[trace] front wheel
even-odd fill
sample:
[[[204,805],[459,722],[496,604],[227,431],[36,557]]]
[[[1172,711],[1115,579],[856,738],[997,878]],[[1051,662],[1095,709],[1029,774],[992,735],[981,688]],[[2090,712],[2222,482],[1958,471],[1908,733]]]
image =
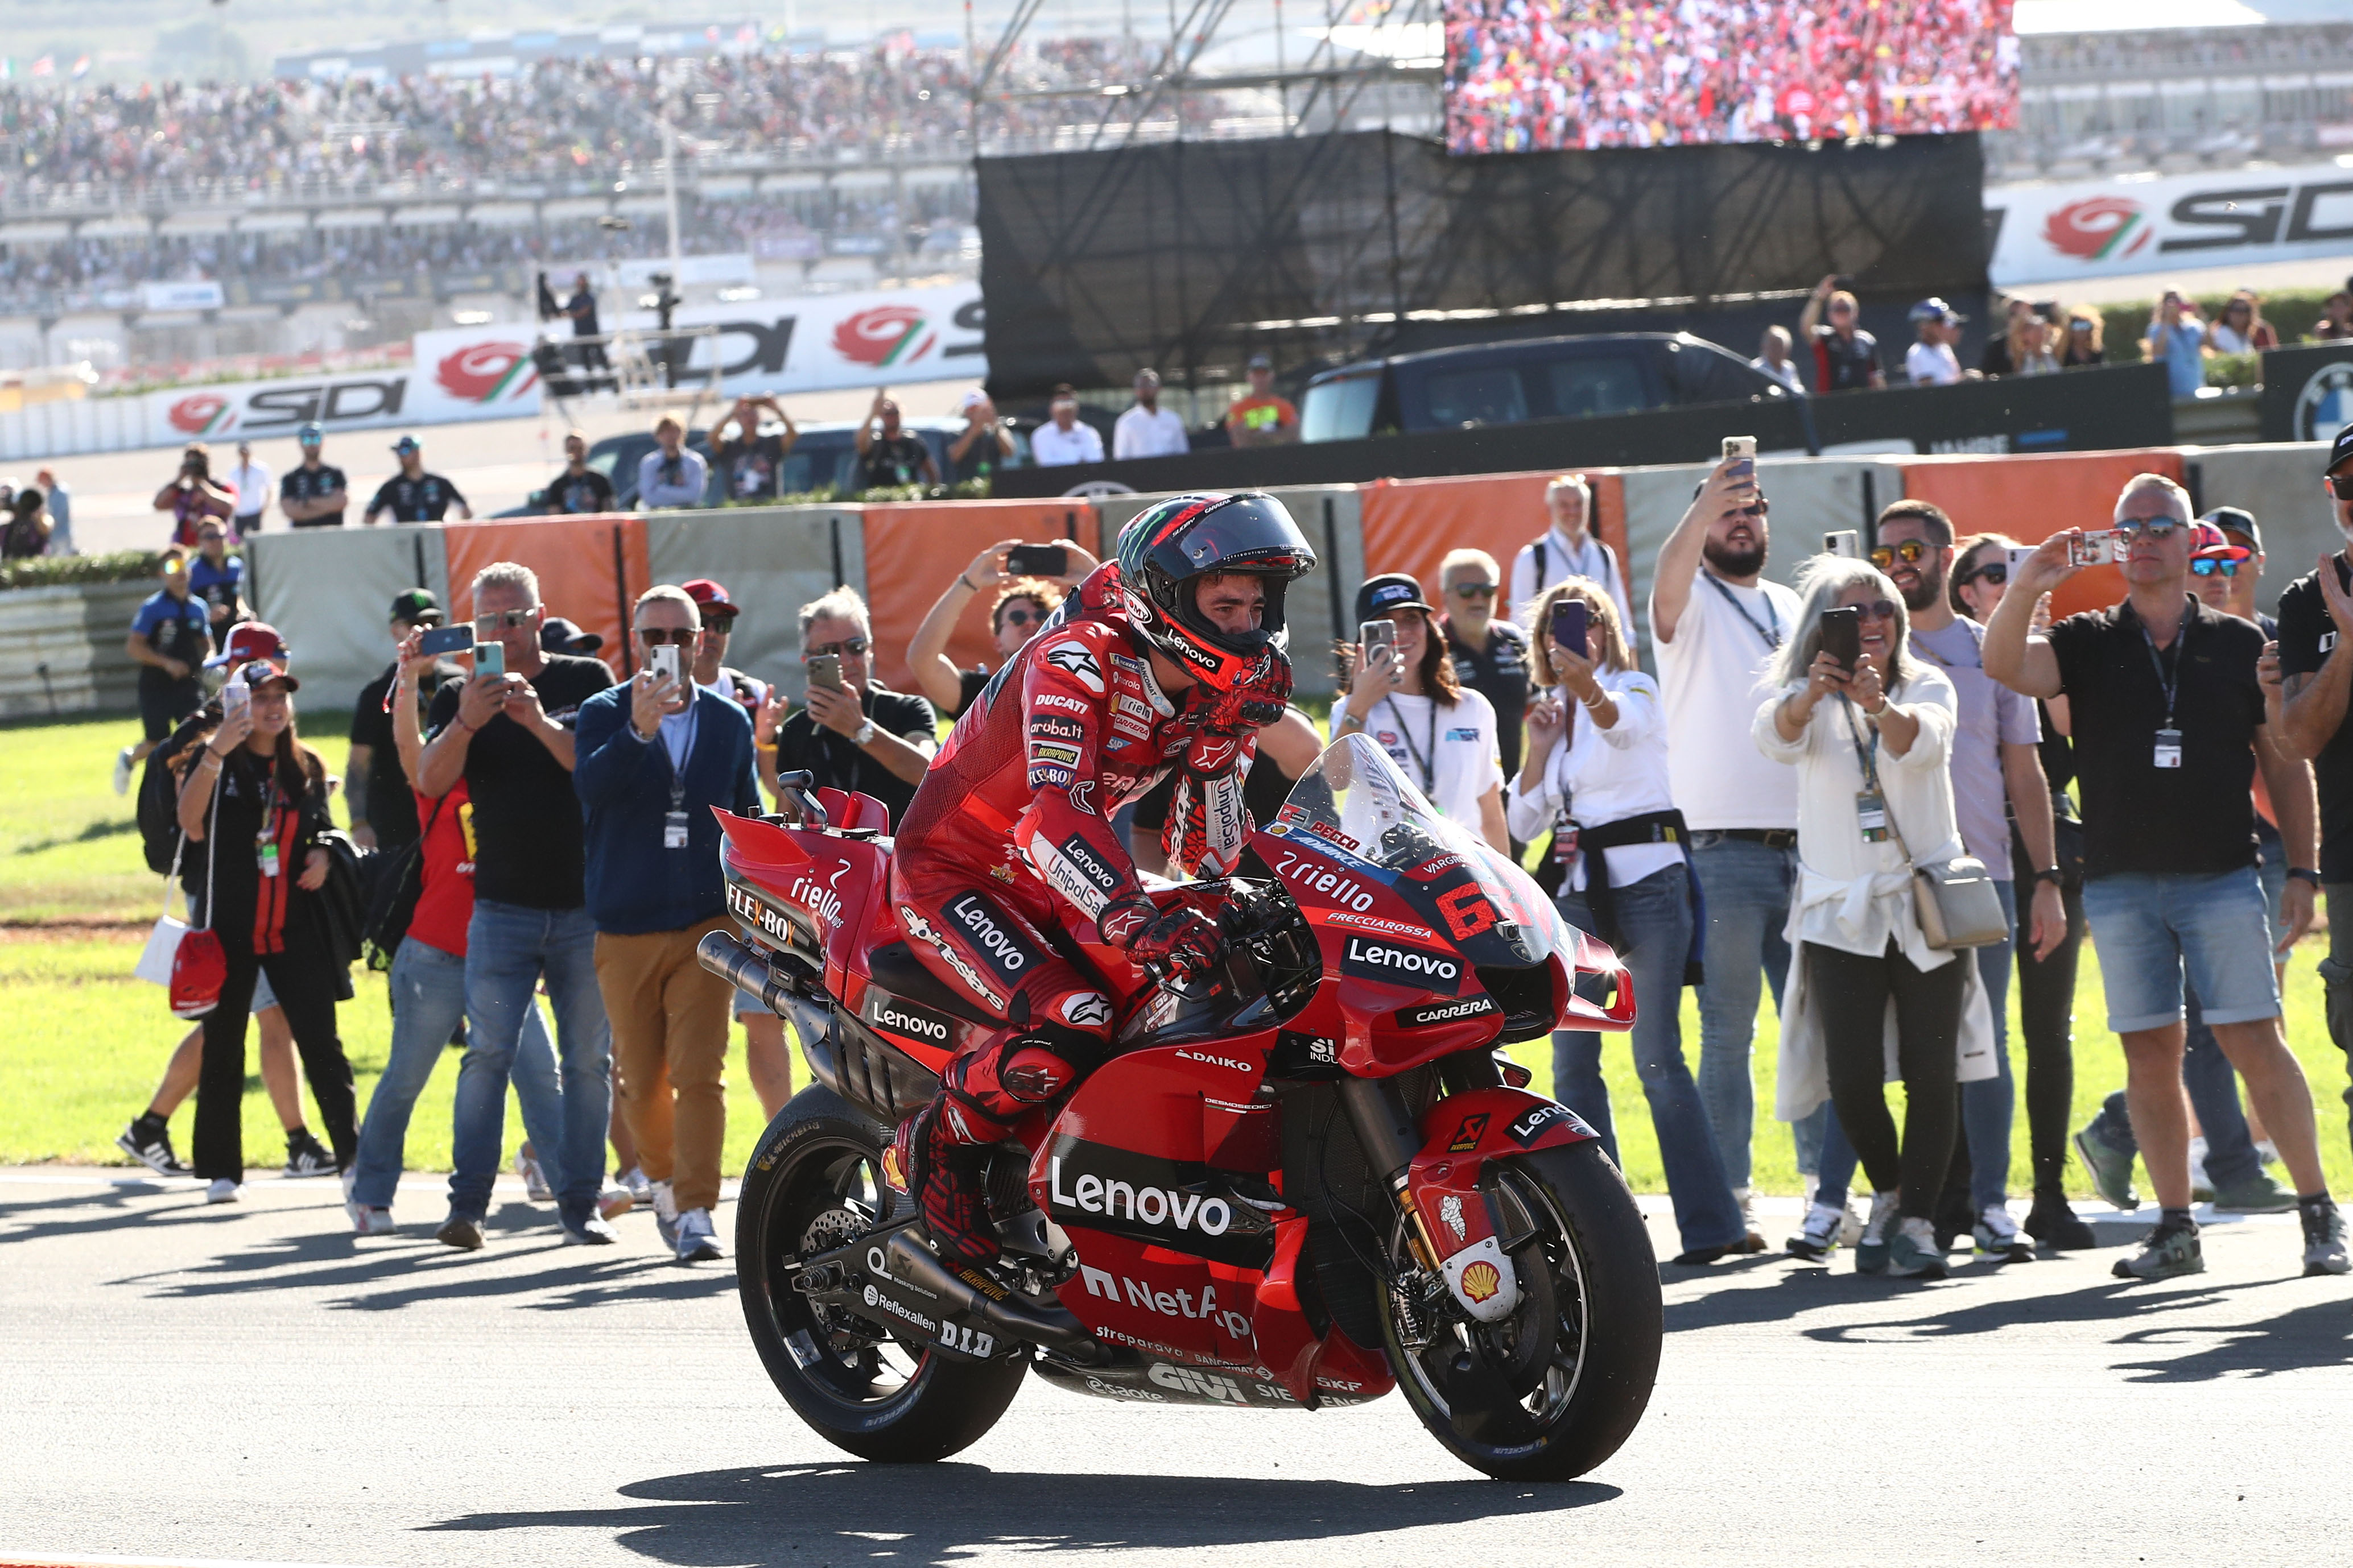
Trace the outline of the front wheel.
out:
[[[1498,1163],[1493,1205],[1523,1231],[1511,1250],[1522,1284],[1522,1301],[1512,1316],[1493,1325],[1478,1324],[1454,1311],[1445,1290],[1418,1291],[1422,1276],[1402,1257],[1399,1285],[1388,1291],[1383,1344],[1405,1396],[1431,1434],[1465,1462],[1493,1478],[1517,1481],[1564,1481],[1589,1471],[1615,1453],[1641,1420],[1654,1384],[1663,1331],[1662,1293],[1649,1235],[1630,1191],[1597,1142],[1543,1150]]]
[[[989,1431],[1011,1403],[1028,1369],[1025,1360],[958,1363],[941,1356],[924,1343],[904,1344],[875,1325],[818,1305],[791,1283],[801,1258],[843,1246],[886,1221],[907,1202],[881,1180],[882,1132],[828,1089],[813,1085],[793,1100],[765,1131],[742,1184],[737,1226],[739,1291],[752,1341],[776,1387],[805,1422],[834,1445],[871,1461],[905,1463],[935,1462],[963,1449]]]

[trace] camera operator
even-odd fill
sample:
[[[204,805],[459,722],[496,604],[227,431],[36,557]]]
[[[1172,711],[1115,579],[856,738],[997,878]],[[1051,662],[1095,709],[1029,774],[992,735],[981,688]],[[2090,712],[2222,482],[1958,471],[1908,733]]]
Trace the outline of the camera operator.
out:
[[[201,444],[191,444],[185,449],[178,473],[153,497],[153,510],[172,513],[174,524],[170,542],[185,550],[198,543],[197,525],[207,517],[227,522],[234,515],[236,496],[209,477],[209,450]]]
[[[2256,867],[2251,783],[2259,765],[2275,803],[2293,799],[2302,776],[2271,735],[2257,673],[2262,631],[2200,604],[2188,590],[2191,518],[2188,495],[2162,475],[2139,474],[2123,487],[2114,516],[2128,597],[2114,608],[2068,616],[2040,638],[2028,635],[2035,597],[2073,577],[2084,555],[2083,531],[2064,530],[2023,559],[1989,627],[1983,651],[1989,675],[2030,697],[2068,696],[2087,842],[2084,900],[2115,1031],[2123,1038],[2131,1121],[2164,1214],[2139,1257],[2116,1265],[2118,1277],[2151,1279],[2203,1271],[2202,1248],[2189,1211],[2189,1133],[2181,1087],[2184,970],[2219,1045],[2243,1078],[2296,1185],[2307,1272],[2346,1271],[2345,1227],[2322,1177],[2309,1086],[2284,1039],[2268,919]],[[2309,816],[2290,837],[2289,941],[2313,919]]]
[[[854,437],[860,487],[864,489],[898,488],[919,482],[928,487],[941,483],[938,468],[927,444],[921,437],[902,428],[900,408],[887,395],[887,389],[879,388],[866,418],[860,423]]]
[[[739,501],[772,498],[778,494],[786,459],[798,439],[798,432],[789,415],[774,396],[740,395],[728,416],[715,429],[712,442],[713,457],[723,478],[722,493],[727,500]],[[761,410],[771,412],[781,426],[780,435],[761,435]]]

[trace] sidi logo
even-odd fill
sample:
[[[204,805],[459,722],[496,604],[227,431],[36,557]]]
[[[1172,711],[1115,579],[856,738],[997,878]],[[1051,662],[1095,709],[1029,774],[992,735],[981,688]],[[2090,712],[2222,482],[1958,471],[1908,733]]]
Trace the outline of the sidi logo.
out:
[[[1137,1186],[1120,1179],[1106,1180],[1092,1173],[1080,1173],[1067,1193],[1062,1184],[1061,1158],[1058,1155],[1050,1158],[1050,1194],[1052,1205],[1061,1209],[1110,1217],[1123,1217],[1153,1225],[1168,1225],[1179,1231],[1196,1230],[1210,1237],[1224,1235],[1232,1223],[1232,1209],[1223,1199],[1147,1185]]]
[[[1159,1291],[1148,1284],[1082,1264],[1081,1272],[1088,1293],[1117,1302],[1122,1300],[1124,1288],[1125,1303],[1163,1316],[1210,1321],[1233,1338],[1246,1340],[1250,1338],[1251,1320],[1240,1312],[1219,1310],[1215,1283],[1204,1285],[1198,1306],[1190,1290]]]

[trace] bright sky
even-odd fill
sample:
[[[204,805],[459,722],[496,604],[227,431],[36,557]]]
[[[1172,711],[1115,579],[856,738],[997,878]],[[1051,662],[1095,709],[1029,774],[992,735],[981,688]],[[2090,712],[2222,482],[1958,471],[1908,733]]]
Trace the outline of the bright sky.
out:
[[[2020,35],[2261,25],[2266,18],[2240,0],[2015,0],[2014,28]]]

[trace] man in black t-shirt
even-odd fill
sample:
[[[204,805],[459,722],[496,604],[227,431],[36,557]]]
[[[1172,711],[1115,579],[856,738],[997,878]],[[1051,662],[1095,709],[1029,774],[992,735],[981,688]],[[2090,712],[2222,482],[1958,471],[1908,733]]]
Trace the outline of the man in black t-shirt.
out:
[[[468,935],[466,979],[469,1043],[457,1089],[449,1217],[437,1237],[458,1249],[476,1250],[500,1161],[505,1091],[525,1016],[543,979],[555,1014],[565,1134],[561,1150],[535,1149],[556,1203],[566,1241],[609,1245],[617,1238],[598,1211],[611,1100],[609,1030],[594,964],[596,928],[585,907],[583,817],[572,781],[575,718],[581,702],[615,683],[610,670],[597,659],[543,653],[540,637],[544,614],[534,573],[504,561],[482,569],[471,583],[476,644],[500,643],[505,670],[444,685],[430,707],[435,736],[424,752],[416,788],[429,798],[444,795],[462,778],[468,788],[475,851],[475,903]]]
[[[280,478],[280,508],[292,528],[342,526],[348,500],[347,480],[342,469],[322,463],[323,429],[317,422],[308,422],[300,427],[297,437],[302,459],[301,464]]]
[[[798,437],[797,427],[774,396],[740,395],[727,418],[719,424],[711,441],[713,464],[722,476],[722,495],[734,502],[777,496],[786,462]],[[761,435],[763,409],[774,415],[782,426],[779,435]]]
[[[2164,1214],[2139,1257],[2116,1265],[2119,1278],[2158,1279],[2203,1271],[2197,1226],[2189,1217],[2189,1131],[2181,1087],[2185,976],[2221,1049],[2242,1076],[2295,1185],[2307,1272],[2347,1272],[2345,1228],[2322,1176],[2309,1089],[2284,1038],[2265,901],[2257,874],[2251,785],[2258,765],[2282,816],[2293,877],[2284,904],[2290,942],[2312,921],[2312,818],[2299,770],[2271,736],[2256,668],[2263,634],[2250,623],[2214,612],[2188,593],[2192,521],[2187,493],[2165,477],[2142,473],[2125,485],[2114,514],[2127,599],[2112,609],[2070,616],[2040,639],[2029,635],[2036,600],[2074,574],[2082,531],[2063,530],[2021,563],[1983,639],[1984,669],[1996,680],[2035,699],[2069,698],[2085,835],[2084,908],[2095,942],[2113,1029],[2122,1037],[2132,1125]]]
[[[1490,618],[1502,586],[1499,563],[1484,551],[1462,549],[1450,552],[1441,563],[1441,622],[1458,684],[1484,695],[1496,712],[1498,740],[1505,777],[1514,777],[1519,772],[1528,688],[1528,646],[1526,637],[1516,625]]]
[[[399,662],[396,658],[380,675],[362,687],[352,719],[344,787],[352,837],[363,848],[396,851],[416,841],[421,831],[413,792],[400,760],[393,728],[396,721],[412,721],[386,710],[386,701],[396,682]],[[433,593],[418,587],[401,593],[392,602],[388,629],[396,647],[416,629],[440,626],[445,617]],[[441,662],[427,672],[419,685],[417,721],[424,721],[441,685],[461,674],[455,665]]]
[[[887,805],[893,828],[924,775],[936,745],[936,714],[925,698],[890,690],[872,676],[871,620],[861,597],[844,586],[801,608],[804,667],[814,657],[830,654],[839,658],[842,690],[809,685],[802,710],[786,718],[776,732],[776,766],[779,772],[812,771],[817,784],[867,794]]]
[[[880,390],[867,419],[861,423],[855,436],[861,487],[868,489],[902,486],[918,482],[930,486],[940,483],[937,467],[923,438],[902,428],[900,409]]]
[[[392,447],[401,470],[379,488],[364,514],[364,523],[373,526],[380,514],[389,511],[395,523],[438,522],[454,507],[459,521],[471,521],[470,507],[457,488],[447,478],[427,472],[422,464],[420,445],[413,436],[405,436]]]
[[[576,429],[567,433],[565,444],[567,467],[543,491],[543,512],[552,515],[584,515],[607,513],[614,510],[615,490],[608,478],[587,465],[588,442],[584,433]]]
[[[2348,549],[2322,558],[2316,571],[2291,583],[2278,603],[2278,654],[2284,697],[2281,727],[2285,748],[2312,761],[2317,779],[2320,826],[2318,872],[2327,893],[2330,913],[2329,956],[2318,966],[2326,989],[2326,1019],[2331,1037],[2353,1062],[2353,725],[2348,725],[2348,693],[2353,693],[2353,424],[2337,433],[2324,474],[2324,496]],[[2353,1089],[2348,1089],[2348,1121],[2353,1121]],[[2343,922],[2333,919],[2340,903],[2348,916]]]

